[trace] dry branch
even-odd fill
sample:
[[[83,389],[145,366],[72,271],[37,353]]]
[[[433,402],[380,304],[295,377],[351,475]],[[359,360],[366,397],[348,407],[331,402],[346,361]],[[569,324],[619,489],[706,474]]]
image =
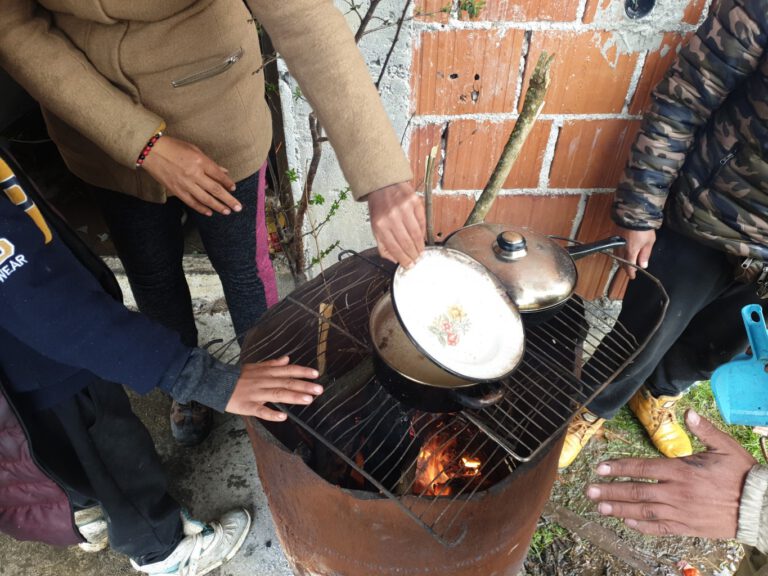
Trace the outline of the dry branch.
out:
[[[465,226],[483,221],[493,204],[501,187],[506,180],[544,104],[544,99],[550,83],[549,68],[554,56],[543,52],[540,56],[525,94],[523,108],[505,146],[500,158],[487,184],[466,221]]]

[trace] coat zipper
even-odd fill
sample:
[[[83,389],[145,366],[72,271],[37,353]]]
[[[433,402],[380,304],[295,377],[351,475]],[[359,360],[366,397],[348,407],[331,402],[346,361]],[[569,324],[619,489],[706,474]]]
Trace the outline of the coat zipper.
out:
[[[171,85],[175,88],[179,88],[185,86],[204,80],[222,73],[231,67],[243,57],[245,50],[241,47],[235,52],[225,58],[219,63],[204,70],[179,79],[171,81]]]
[[[718,165],[709,175],[705,181],[694,190],[694,196],[698,197],[702,191],[710,185],[721,171],[736,155],[742,143],[738,142],[728,151],[729,152],[718,161]]]

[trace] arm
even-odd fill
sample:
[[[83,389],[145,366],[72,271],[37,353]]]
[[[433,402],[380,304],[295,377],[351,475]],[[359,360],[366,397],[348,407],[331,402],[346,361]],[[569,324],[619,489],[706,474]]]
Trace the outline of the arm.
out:
[[[114,86],[94,67],[83,53],[65,37],[52,28],[49,14],[33,0],[4,0],[2,17],[0,21],[0,65],[42,105],[97,145],[120,164],[133,169],[139,155],[151,137],[165,126],[163,119]],[[212,208],[226,215],[231,210],[239,211],[239,202],[228,192],[234,190],[234,184],[225,171],[198,149],[190,144],[166,136],[160,140],[144,166],[153,178],[165,186],[169,194],[174,195],[199,212],[210,215]]]
[[[598,511],[604,515],[623,518],[626,525],[646,534],[696,536],[710,538],[733,538],[744,533],[742,522],[746,479],[756,473],[756,461],[739,443],[691,410],[686,413],[686,422],[689,428],[707,447],[706,451],[686,457],[673,459],[659,458],[624,459],[604,462],[598,466],[597,473],[606,478],[628,478],[642,481],[617,481],[587,486],[587,496],[598,503]],[[763,535],[763,541],[768,539],[768,535]],[[761,498],[760,505],[760,514],[763,504]]]
[[[113,85],[97,71],[84,55],[65,37],[51,28],[50,15],[33,0],[3,0],[3,15],[0,19],[0,65],[38,101],[57,116],[84,135],[124,166],[133,167],[139,154],[149,139],[163,124],[163,119],[143,107]]]
[[[290,0],[279,2],[264,0],[246,0],[258,22],[264,25],[276,47],[286,61],[316,113],[334,148],[345,176],[349,182],[356,199],[368,199],[374,233],[383,257],[408,265],[423,248],[425,225],[422,203],[409,182],[412,177],[409,163],[403,152],[352,34],[343,16],[334,6],[332,0]]]
[[[722,0],[680,53],[663,80],[654,91],[652,108],[645,116],[623,176],[618,186],[611,218],[624,229],[627,245],[618,253],[627,260],[646,269],[655,239],[655,231],[663,221],[663,209],[672,183],[677,177],[699,129],[706,124],[732,91],[757,69],[765,49],[768,31],[766,16],[768,4],[765,0]],[[635,268],[627,265],[626,270],[631,280],[635,277]]]
[[[670,186],[677,177],[699,128],[705,125],[733,90],[756,70],[762,59],[768,39],[768,3],[764,0],[722,0],[680,53],[663,80],[654,91],[652,108],[645,116],[622,179],[617,189],[612,218],[623,228],[634,230],[658,229],[663,218],[662,212]]]
[[[310,404],[315,396],[323,392],[322,386],[302,380],[317,378],[318,374],[314,369],[290,364],[287,356],[258,363],[251,363],[238,367],[219,362],[204,350],[196,348],[192,352],[183,370],[174,378],[165,378],[163,387],[177,402],[186,403],[194,400],[221,412],[252,416],[273,421],[283,421],[287,418],[284,413],[267,408],[265,404],[269,402],[304,405]]]

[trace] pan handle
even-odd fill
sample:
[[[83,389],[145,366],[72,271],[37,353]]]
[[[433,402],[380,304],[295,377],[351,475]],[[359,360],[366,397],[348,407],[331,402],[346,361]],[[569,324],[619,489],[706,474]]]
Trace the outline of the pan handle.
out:
[[[568,246],[567,250],[572,258],[575,260],[596,252],[599,252],[613,248],[622,247],[626,245],[626,240],[620,236],[613,236],[609,238],[590,243]]]
[[[504,398],[504,390],[501,382],[494,382],[483,385],[484,390],[482,395],[472,395],[466,394],[455,389],[450,390],[450,395],[452,399],[466,408],[473,409],[481,409],[486,408],[495,404]]]

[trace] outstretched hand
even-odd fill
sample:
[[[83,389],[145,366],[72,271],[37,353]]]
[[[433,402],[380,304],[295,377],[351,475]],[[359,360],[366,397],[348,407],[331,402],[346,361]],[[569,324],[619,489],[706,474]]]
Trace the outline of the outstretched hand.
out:
[[[424,249],[426,224],[423,202],[410,183],[404,182],[385,187],[369,193],[367,197],[372,229],[381,257],[397,263],[407,268],[412,265]]]
[[[225,215],[243,210],[240,202],[230,193],[235,191],[235,183],[230,177],[226,169],[216,163],[193,144],[168,136],[163,136],[155,144],[151,152],[146,158],[142,166],[153,178],[166,188],[168,195],[177,197],[185,204],[203,215],[211,216],[214,210]]]
[[[655,230],[636,230],[622,229],[620,233],[627,241],[626,245],[618,250],[618,255],[622,258],[644,269],[648,267],[652,249],[656,238],[656,234]],[[636,278],[636,269],[631,266],[625,265],[624,268],[630,279]]]
[[[589,485],[586,491],[588,497],[598,503],[598,511],[603,515],[623,518],[626,525],[645,534],[695,536],[709,538],[734,538],[737,532],[739,503],[746,476],[757,462],[739,443],[692,410],[686,412],[686,422],[689,429],[707,447],[706,451],[680,458],[642,458],[607,461],[598,465],[597,473],[603,477],[627,478],[631,480]]]
[[[305,380],[318,378],[318,371],[311,368],[295,365],[290,365],[288,355],[279,358],[258,363],[244,364],[232,395],[225,409],[229,413],[256,417],[271,421],[284,421],[287,417],[284,413],[265,407],[266,402],[277,402],[286,404],[309,405],[323,390],[322,386]]]

